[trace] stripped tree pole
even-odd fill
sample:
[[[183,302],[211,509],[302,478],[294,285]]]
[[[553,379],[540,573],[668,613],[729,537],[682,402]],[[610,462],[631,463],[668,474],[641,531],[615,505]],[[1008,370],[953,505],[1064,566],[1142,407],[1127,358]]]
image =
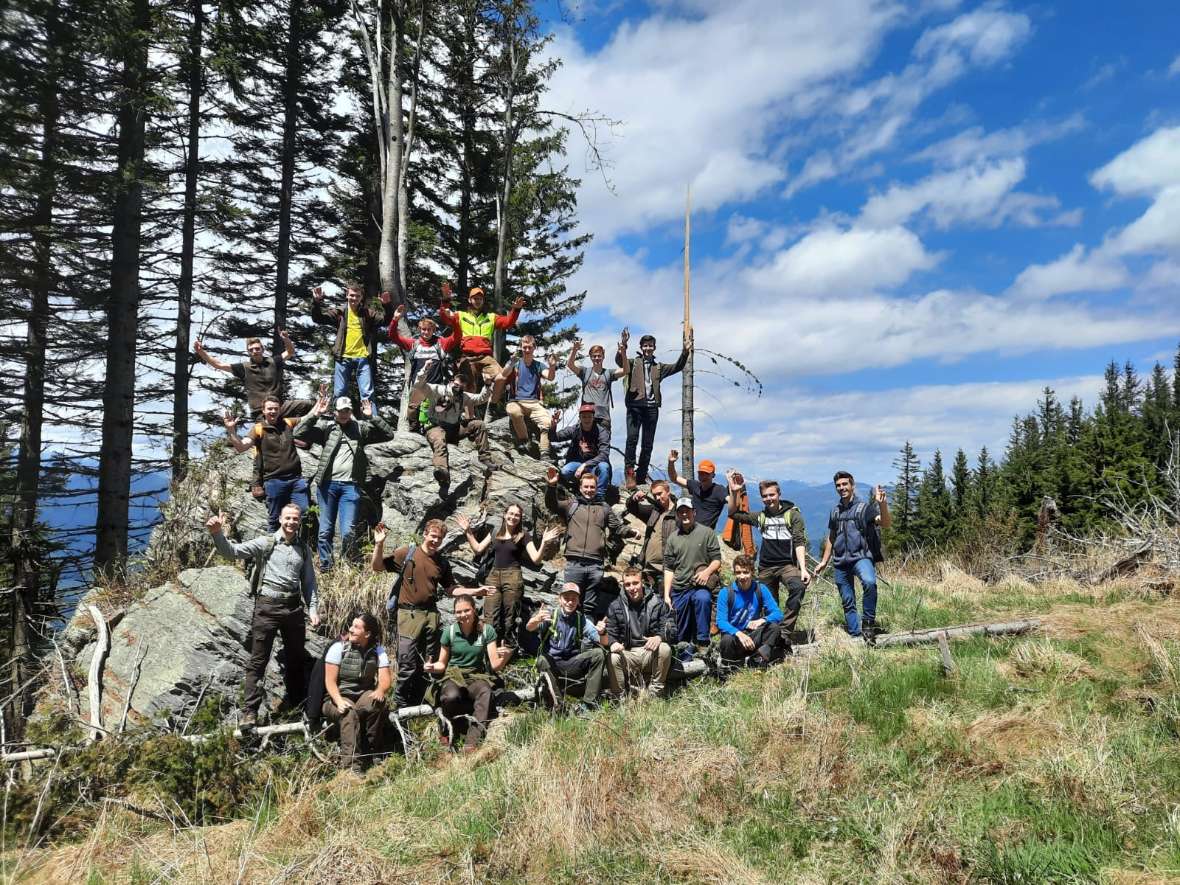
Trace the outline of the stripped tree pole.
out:
[[[693,363],[694,357],[692,349],[690,245],[691,233],[691,184],[686,191],[684,247],[683,337],[683,346],[689,350],[682,374],[682,437],[681,441],[682,461],[682,476],[687,477],[695,476],[694,427],[694,372]]]

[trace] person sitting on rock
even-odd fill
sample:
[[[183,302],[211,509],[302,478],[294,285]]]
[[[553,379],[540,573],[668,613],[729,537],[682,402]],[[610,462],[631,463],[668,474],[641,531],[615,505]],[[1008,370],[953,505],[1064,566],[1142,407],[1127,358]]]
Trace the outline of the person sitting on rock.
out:
[[[697,479],[688,479],[678,476],[676,462],[679,458],[679,451],[673,450],[668,454],[667,469],[669,483],[680,486],[692,497],[698,522],[715,531],[719,520],[728,500],[728,489],[724,486],[714,482],[716,468],[712,460],[704,459],[697,464]]]
[[[226,363],[212,356],[205,348],[200,338],[195,343],[195,353],[201,360],[215,369],[230,374],[244,385],[251,421],[257,421],[262,417],[266,396],[278,397],[283,407],[282,416],[297,417],[307,413],[314,404],[313,400],[294,400],[284,401],[284,371],[287,363],[295,357],[295,349],[287,330],[280,330],[279,335],[285,346],[283,352],[276,351],[270,358],[265,356],[262,341],[256,337],[247,338],[245,342],[248,360],[234,363]]]
[[[611,426],[611,409],[613,405],[613,382],[625,376],[625,369],[620,368],[609,370],[604,368],[605,349],[600,345],[592,345],[588,353],[592,364],[586,368],[578,364],[578,355],[583,343],[581,339],[575,339],[566,363],[567,369],[579,379],[582,387],[581,404],[589,403],[595,407],[595,418],[609,430]]]
[[[519,351],[497,377],[497,383],[508,383],[509,399],[506,408],[517,449],[522,452],[526,451],[530,443],[530,423],[537,431],[539,436],[537,457],[549,455],[550,416],[543,403],[542,381],[555,381],[557,366],[556,354],[549,354],[546,368],[534,359],[535,341],[532,335],[525,335],[520,340]]]
[[[515,298],[510,313],[501,316],[484,310],[485,294],[483,289],[477,286],[469,290],[469,309],[456,312],[451,311],[451,288],[449,282],[442,285],[442,300],[440,311],[441,321],[461,335],[460,348],[463,358],[462,363],[468,373],[471,389],[479,389],[481,378],[483,385],[494,384],[491,395],[493,402],[498,402],[503,391],[504,382],[496,379],[503,369],[493,355],[493,338],[495,330],[506,331],[514,326],[525,303],[522,297]]]
[[[624,328],[616,354],[616,364],[625,371],[626,383],[625,401],[627,424],[625,455],[625,480],[628,490],[647,482],[647,473],[662,401],[661,382],[683,369],[693,345],[691,330],[685,339],[681,353],[675,363],[661,363],[655,359],[656,339],[649,334],[640,338],[640,354],[632,359],[625,354],[630,333]],[[636,457],[637,443],[639,447],[638,461]]]
[[[566,522],[565,568],[564,581],[578,586],[582,609],[597,624],[605,617],[611,598],[601,590],[609,540],[623,538],[627,533],[623,522],[608,504],[596,496],[596,481],[593,474],[585,473],[578,479],[578,495],[571,499],[558,487],[558,471],[552,467],[548,469],[545,501],[550,510],[562,516]]]
[[[351,398],[343,396],[336,399],[334,419],[325,417],[328,407],[328,398],[321,394],[312,412],[302,418],[293,431],[294,438],[322,444],[315,479],[319,509],[318,548],[321,568],[325,570],[332,568],[334,552],[333,547],[338,520],[342,539],[342,554],[347,557],[354,553],[356,542],[355,521],[362,487],[367,475],[367,458],[364,448],[380,434],[387,439],[394,437],[395,428],[374,412],[370,401],[362,401],[363,419],[354,419]]]
[[[601,692],[606,660],[606,653],[595,625],[579,608],[581,594],[577,584],[567,581],[561,588],[558,611],[552,613],[543,604],[525,625],[529,632],[542,631],[537,662],[540,679],[540,703],[554,709],[565,695],[581,698],[582,703],[575,708],[575,712],[585,712],[597,704]]]
[[[473,441],[480,461],[485,465],[490,464],[486,427],[482,420],[467,416],[470,409],[488,402],[489,392],[486,388],[479,396],[465,390],[463,380],[457,376],[450,384],[431,384],[426,379],[433,365],[427,362],[411,391],[412,395],[420,395],[419,422],[431,447],[435,480],[438,484],[440,497],[445,498],[449,492],[450,477],[448,444],[457,445],[460,440],[469,438]]]
[[[283,669],[288,706],[301,705],[306,694],[305,673],[305,616],[313,628],[320,623],[317,611],[317,582],[311,554],[298,535],[302,513],[296,504],[287,504],[280,516],[280,529],[274,533],[242,543],[229,542],[224,535],[225,515],[220,512],[205,522],[218,552],[229,559],[254,560],[253,582],[256,595],[251,623],[250,661],[244,678],[244,706],[241,724],[242,728],[253,728],[263,697],[261,685],[276,635],[281,635],[284,649],[285,665]]]
[[[336,328],[336,336],[333,347],[333,356],[335,360],[333,379],[333,398],[338,399],[348,394],[348,384],[355,378],[361,401],[373,403],[373,414],[378,412],[374,398],[374,378],[379,330],[386,329],[392,318],[392,296],[390,292],[382,292],[379,297],[382,307],[381,315],[365,305],[363,288],[358,281],[345,280],[346,302],[344,307],[324,308],[324,290],[320,287],[313,288],[312,320],[318,324]]]
[[[523,509],[520,504],[514,502],[507,507],[497,532],[489,532],[481,539],[476,539],[471,522],[464,514],[456,514],[455,520],[464,533],[468,545],[477,559],[491,548],[492,560],[486,579],[489,590],[483,605],[483,621],[491,627],[501,639],[506,663],[511,660],[518,648],[517,640],[524,586],[522,568],[526,560],[535,568],[543,561],[544,553],[563,534],[560,525],[545,530],[539,547],[526,532],[523,523]]]
[[[591,473],[596,479],[597,486],[596,497],[603,501],[610,477],[610,430],[595,419],[595,407],[589,403],[584,403],[579,407],[577,423],[558,431],[556,426],[561,414],[558,410],[552,414],[550,435],[554,443],[568,442],[564,464],[561,468],[561,474],[567,481],[572,478],[575,488],[584,474]]]
[[[443,742],[455,748],[459,738],[465,734],[464,752],[474,752],[486,734],[488,724],[495,716],[493,677],[507,664],[508,658],[500,647],[496,629],[480,620],[473,596],[465,594],[456,597],[454,609],[456,621],[443,629],[438,660],[427,665],[427,670],[443,678],[434,692],[439,710],[452,730],[452,735],[442,735]]]
[[[737,504],[738,496],[745,487],[745,478],[739,473],[730,471],[729,476],[729,515],[735,523],[758,527],[761,541],[757,562],[757,580],[777,596],[785,585],[786,594],[781,625],[784,647],[789,647],[807,587],[812,579],[806,567],[807,540],[805,523],[798,507],[790,501],[782,498],[778,481],[764,480],[758,484],[763,507],[760,513],[741,512]]]
[[[736,667],[747,661],[756,666],[766,666],[781,659],[784,649],[780,625],[783,615],[773,595],[767,587],[754,579],[755,568],[753,560],[745,554],[739,554],[733,561],[734,583],[721,588],[718,599],[716,620],[720,636],[719,649],[722,662],[728,667]]]
[[[302,467],[292,430],[299,423],[297,418],[281,417],[282,404],[277,396],[267,395],[262,406],[262,420],[253,425],[245,441],[237,435],[237,419],[227,412],[223,420],[231,447],[240,454],[255,448],[252,488],[254,498],[265,497],[268,509],[268,526],[271,533],[278,530],[281,511],[289,503],[294,503],[304,512],[309,505],[309,491],[307,482],[302,475]]]
[[[399,306],[395,311],[387,332],[389,339],[397,343],[410,356],[410,391],[407,409],[407,422],[411,432],[423,432],[419,422],[419,411],[424,391],[413,386],[425,370],[425,381],[431,384],[442,384],[446,379],[446,371],[449,355],[455,347],[458,337],[455,333],[441,338],[437,337],[437,322],[428,316],[420,319],[417,324],[418,338],[412,339],[401,335],[398,326],[405,312],[404,306]]]
[[[380,644],[380,624],[375,616],[366,611],[354,618],[349,626],[346,639],[333,643],[325,656],[324,679],[326,696],[323,703],[323,716],[340,726],[341,766],[360,773],[365,765],[380,748],[388,695],[392,682],[389,659],[385,647]]]
[[[644,584],[642,571],[633,565],[623,572],[623,593],[612,602],[608,610],[606,630],[610,655],[609,661],[612,690],[619,694],[628,689],[640,695],[650,694],[658,697],[663,695],[672,659],[672,647],[662,638],[669,611],[660,594]]]
[[[483,597],[489,588],[483,587],[472,589],[458,587],[449,562],[440,550],[446,533],[445,522],[433,518],[426,523],[421,544],[397,547],[391,556],[385,556],[384,548],[387,532],[384,523],[378,523],[373,532],[374,545],[370,562],[373,572],[399,572],[398,595],[389,602],[396,607],[397,663],[396,703],[399,708],[421,704],[425,689],[425,665],[438,657],[441,636],[437,598],[440,591],[454,598],[464,594]]]
[[[671,534],[664,545],[664,602],[675,611],[677,626],[677,642],[686,642],[694,638],[698,652],[704,651],[710,640],[712,605],[712,594],[710,588],[721,565],[720,548],[716,535],[706,527],[696,523],[694,505],[690,496],[682,496],[676,503],[677,531]]]
[[[640,550],[640,557],[645,582],[658,587],[663,581],[663,548],[668,538],[676,529],[674,502],[668,481],[656,480],[650,484],[650,492],[638,489],[629,496],[625,508],[644,523],[646,527]]]

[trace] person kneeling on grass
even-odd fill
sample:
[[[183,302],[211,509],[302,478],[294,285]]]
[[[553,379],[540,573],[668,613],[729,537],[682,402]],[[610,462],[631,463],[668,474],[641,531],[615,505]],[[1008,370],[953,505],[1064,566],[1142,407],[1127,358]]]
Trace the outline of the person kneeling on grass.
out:
[[[474,598],[465,594],[456,598],[454,609],[456,621],[443,630],[438,660],[426,666],[427,670],[443,678],[434,691],[439,710],[450,726],[453,735],[441,735],[442,743],[454,746],[465,732],[464,752],[473,752],[485,736],[488,724],[495,715],[493,683],[493,675],[506,665],[509,655],[500,648],[495,629],[489,624],[483,624],[476,610]]]
[[[558,612],[552,613],[543,605],[525,625],[529,632],[542,631],[537,661],[541,685],[538,700],[550,708],[555,707],[564,694],[581,698],[582,702],[575,707],[575,712],[586,712],[598,703],[606,662],[605,650],[602,646],[599,633],[591,619],[579,610],[580,590],[577,584],[567,581],[560,592]]]
[[[649,694],[659,697],[663,695],[672,658],[672,647],[662,639],[669,612],[659,593],[644,585],[642,571],[633,565],[623,572],[623,593],[612,602],[608,610],[606,631],[609,643],[611,688],[618,694],[628,687],[642,696]]]
[[[717,605],[717,626],[721,634],[719,649],[722,662],[726,667],[740,667],[744,661],[754,666],[766,666],[781,659],[784,654],[780,626],[783,615],[768,587],[754,580],[754,562],[748,555],[741,554],[734,558],[733,569],[735,579],[732,585],[721,587]]]
[[[366,612],[352,619],[346,638],[333,644],[326,654],[324,668],[325,698],[323,704],[323,716],[340,725],[341,765],[360,774],[365,764],[381,746],[381,736],[386,713],[386,699],[392,684],[389,659],[384,646],[380,644],[380,626],[376,617]]]

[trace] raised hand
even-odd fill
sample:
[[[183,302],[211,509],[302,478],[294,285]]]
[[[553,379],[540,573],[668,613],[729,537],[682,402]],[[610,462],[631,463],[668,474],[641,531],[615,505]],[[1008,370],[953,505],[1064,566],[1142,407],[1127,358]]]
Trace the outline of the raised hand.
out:
[[[465,514],[455,514],[455,522],[465,533],[471,531],[471,521]]]
[[[669,452],[668,457],[668,463],[676,463],[679,459],[680,456],[678,450],[673,449]]]
[[[206,527],[212,535],[217,535],[221,533],[227,518],[224,513],[220,511],[215,515],[210,517],[206,523]]]
[[[371,418],[373,414],[373,407],[371,401],[367,399],[363,399],[361,402],[361,410],[364,415]]]
[[[384,305],[388,305],[392,300],[392,293],[387,290],[383,291],[379,294],[379,301]]]
[[[238,424],[238,419],[233,414],[227,411],[223,415],[223,424],[227,431],[232,433],[235,432]]]
[[[620,346],[625,349],[628,345],[630,336],[629,330],[626,326],[620,333]]]
[[[279,338],[286,343],[291,343],[291,339],[289,333],[284,329],[278,331]]]
[[[884,488],[880,485],[876,485],[874,488],[873,494],[875,502],[879,505],[885,503],[886,497]]]
[[[556,485],[559,477],[559,473],[556,467],[551,466],[546,469],[546,482],[550,485]]]
[[[512,310],[519,310],[523,308],[525,304],[525,300],[522,296],[518,296],[512,303]]]
[[[444,305],[450,302],[453,294],[451,285],[449,281],[444,281],[441,285],[441,300]]]
[[[384,543],[387,537],[388,531],[383,521],[375,526],[373,530],[373,538],[375,545],[380,545]]]
[[[405,313],[404,305],[399,305],[395,310],[392,317],[392,323],[395,325],[399,323]]]
[[[553,353],[549,353],[546,358],[548,367],[552,369],[556,370],[558,366],[558,356]]]
[[[542,536],[542,547],[557,540],[564,534],[564,532],[560,525],[554,525],[545,530]]]
[[[575,355],[580,352],[580,351],[583,346],[583,342],[581,338],[577,338],[573,340],[572,349]]]
[[[199,338],[195,341],[194,348],[195,352],[199,355],[204,355],[205,349],[202,342]]]
[[[312,410],[313,414],[317,416],[322,416],[328,411],[329,403],[329,399],[325,391],[324,386],[321,386],[320,393]]]
[[[318,302],[324,300],[324,292],[322,286],[317,286],[311,289],[312,295],[314,300]]]

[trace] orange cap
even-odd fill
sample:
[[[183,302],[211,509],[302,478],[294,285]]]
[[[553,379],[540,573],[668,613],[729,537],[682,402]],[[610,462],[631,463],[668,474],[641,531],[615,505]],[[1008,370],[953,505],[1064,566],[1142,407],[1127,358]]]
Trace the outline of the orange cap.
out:
[[[714,464],[711,460],[706,459],[698,462],[698,471],[709,472],[707,473],[716,474],[716,468]]]
[[[485,295],[484,290],[480,287],[476,286],[469,289],[469,298],[474,296],[478,293],[480,295]]]

